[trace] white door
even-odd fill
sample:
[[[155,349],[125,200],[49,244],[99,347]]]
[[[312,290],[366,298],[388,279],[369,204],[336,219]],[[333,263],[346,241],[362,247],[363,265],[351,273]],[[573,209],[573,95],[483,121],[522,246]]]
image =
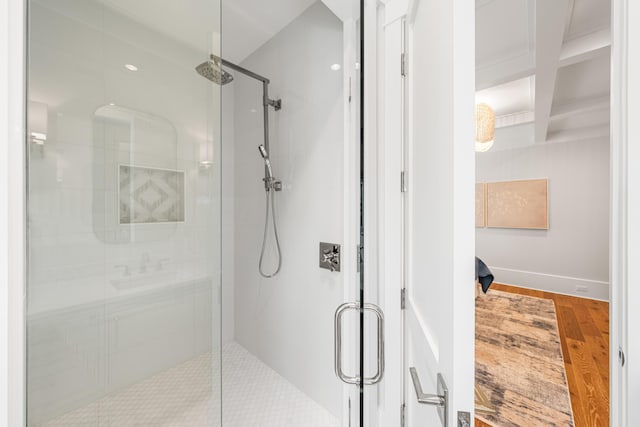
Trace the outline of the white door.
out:
[[[406,247],[405,266],[406,300],[405,307],[405,358],[404,377],[406,426],[471,425],[473,418],[474,390],[474,232],[474,184],[475,178],[474,129],[474,77],[475,73],[474,24],[475,2],[471,0],[415,0],[407,15],[406,26],[406,142],[405,165],[408,178],[405,200]],[[443,400],[426,394],[443,394],[443,388],[448,388],[447,411],[433,404]],[[421,388],[424,395],[418,396]]]

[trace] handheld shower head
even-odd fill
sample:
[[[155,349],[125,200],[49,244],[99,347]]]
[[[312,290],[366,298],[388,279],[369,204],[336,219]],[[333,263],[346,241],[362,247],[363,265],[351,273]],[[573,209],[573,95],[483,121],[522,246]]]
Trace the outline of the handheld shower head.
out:
[[[260,153],[263,158],[263,159],[267,160],[268,158],[268,154],[264,145],[259,145],[259,147],[258,148]]]
[[[258,149],[264,161],[264,162],[266,169],[266,178],[270,180],[273,180],[274,178],[269,158],[268,153],[264,145],[259,145]]]

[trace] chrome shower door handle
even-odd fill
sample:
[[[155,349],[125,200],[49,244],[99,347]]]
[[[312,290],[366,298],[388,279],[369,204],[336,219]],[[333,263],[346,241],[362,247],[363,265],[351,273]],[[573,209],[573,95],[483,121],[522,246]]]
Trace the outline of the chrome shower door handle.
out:
[[[360,304],[356,302],[351,302],[349,303],[344,303],[337,308],[334,317],[334,341],[335,339],[334,348],[335,351],[334,356],[334,366],[336,374],[340,380],[348,384],[358,385],[361,381],[360,376],[349,376],[344,373],[342,369],[342,315],[348,310],[360,310]]]
[[[335,358],[334,362],[335,366],[335,372],[339,379],[348,384],[359,385],[361,382],[365,385],[372,385],[380,382],[384,375],[385,366],[384,353],[384,316],[382,310],[377,305],[373,304],[365,303],[363,309],[373,311],[377,318],[377,342],[378,346],[377,357],[377,373],[372,377],[365,377],[363,381],[359,375],[353,376],[349,376],[344,373],[342,369],[342,316],[348,310],[355,310],[359,311],[362,309],[360,303],[356,302],[351,302],[340,305],[335,312],[334,320]]]
[[[380,307],[374,304],[366,303],[364,305],[364,310],[368,310],[373,311],[377,318],[377,343],[378,347],[377,358],[377,373],[372,377],[364,377],[364,385],[372,385],[381,381],[384,375],[385,366],[384,353],[384,315]]]

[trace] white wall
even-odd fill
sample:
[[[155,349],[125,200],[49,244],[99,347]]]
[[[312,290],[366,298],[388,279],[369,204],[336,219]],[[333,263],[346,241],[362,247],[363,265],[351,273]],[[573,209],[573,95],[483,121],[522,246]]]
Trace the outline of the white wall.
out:
[[[496,282],[604,300],[608,300],[609,293],[609,145],[607,141],[597,140],[535,145],[520,149],[477,153],[477,182],[487,182],[542,178],[549,178],[549,230],[530,230],[477,228],[476,254],[489,265],[494,273]]]
[[[282,99],[282,111],[270,109],[271,139],[270,155],[275,175],[283,181],[284,190],[275,195],[283,258],[282,271],[274,279],[262,279],[257,272],[264,225],[265,193],[262,180],[264,171],[257,147],[263,141],[261,84],[235,73],[235,191],[235,333],[237,341],[304,392],[337,416],[341,416],[342,387],[333,370],[333,312],[343,301],[343,273],[334,273],[318,268],[318,244],[322,241],[343,244],[343,73],[330,70],[331,64],[341,64],[343,57],[342,23],[319,1],[243,62],[243,66],[271,79],[270,96]],[[267,246],[266,266],[269,272],[274,264],[274,246],[272,238]]]

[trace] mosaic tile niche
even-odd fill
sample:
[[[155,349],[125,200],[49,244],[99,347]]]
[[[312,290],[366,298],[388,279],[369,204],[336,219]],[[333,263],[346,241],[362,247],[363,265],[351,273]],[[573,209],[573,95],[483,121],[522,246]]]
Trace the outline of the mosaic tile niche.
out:
[[[152,223],[185,222],[185,179],[184,172],[180,171],[125,165],[119,165],[119,224]]]

